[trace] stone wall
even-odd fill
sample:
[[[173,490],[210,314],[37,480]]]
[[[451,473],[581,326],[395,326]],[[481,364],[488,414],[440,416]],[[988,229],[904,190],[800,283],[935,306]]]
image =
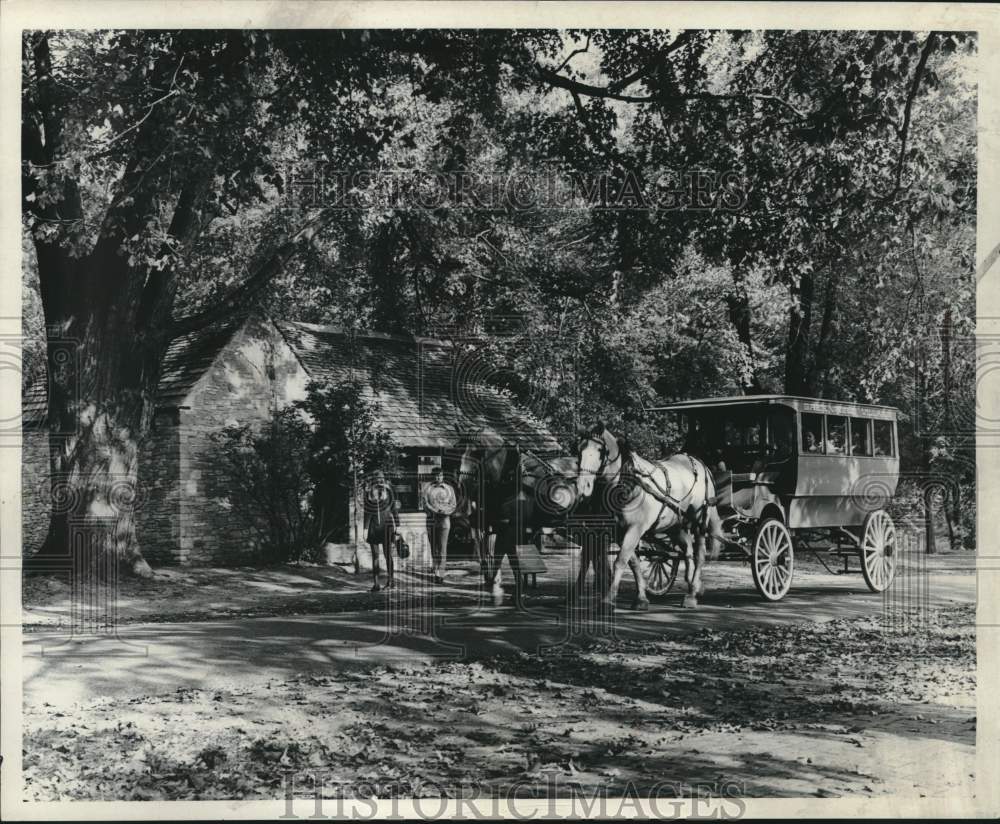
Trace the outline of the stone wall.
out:
[[[230,481],[225,467],[220,461],[211,436],[229,425],[261,424],[268,419],[274,410],[304,397],[308,376],[271,322],[252,319],[216,357],[211,368],[199,379],[186,400],[187,409],[180,409],[179,438],[180,513],[179,522],[179,546],[184,562],[194,564],[248,564],[257,560],[259,538],[252,526],[235,517],[229,495]]]
[[[151,564],[182,564],[187,561],[180,545],[179,418],[176,410],[162,410],[155,417],[152,430],[140,454],[136,520],[137,541],[144,556]]]

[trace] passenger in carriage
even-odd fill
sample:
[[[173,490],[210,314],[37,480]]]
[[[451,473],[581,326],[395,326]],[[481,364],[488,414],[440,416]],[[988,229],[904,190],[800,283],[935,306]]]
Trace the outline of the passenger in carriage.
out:
[[[820,451],[820,445],[816,437],[813,432],[807,431],[805,434],[805,448],[807,453],[816,453]]]
[[[791,415],[784,412],[779,413],[773,413],[770,419],[768,451],[768,463],[772,464],[786,461],[795,453],[795,424],[794,419]]]

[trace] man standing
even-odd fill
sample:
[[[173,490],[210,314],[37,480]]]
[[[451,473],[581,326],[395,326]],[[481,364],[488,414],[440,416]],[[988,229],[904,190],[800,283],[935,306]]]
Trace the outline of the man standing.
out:
[[[454,486],[446,480],[442,467],[435,467],[431,481],[424,492],[424,507],[427,514],[427,528],[430,541],[434,579],[435,584],[443,584],[446,569],[447,545],[451,527],[451,516],[457,507],[458,497]]]

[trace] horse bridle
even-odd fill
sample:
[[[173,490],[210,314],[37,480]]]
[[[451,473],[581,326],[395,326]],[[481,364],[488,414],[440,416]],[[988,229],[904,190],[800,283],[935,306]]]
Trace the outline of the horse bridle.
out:
[[[591,434],[583,437],[581,441],[581,445],[587,442],[595,443],[599,446],[601,460],[597,470],[591,474],[596,477],[601,474],[606,466],[621,459],[622,452],[620,448],[614,458],[609,458],[609,448],[603,437],[598,437]],[[584,472],[581,468],[580,473]]]

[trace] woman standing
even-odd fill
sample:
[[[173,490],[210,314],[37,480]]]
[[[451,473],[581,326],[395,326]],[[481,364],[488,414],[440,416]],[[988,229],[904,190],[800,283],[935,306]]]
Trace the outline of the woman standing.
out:
[[[364,497],[365,516],[364,523],[366,539],[370,546],[372,555],[372,568],[374,581],[371,592],[379,592],[382,588],[379,583],[379,557],[380,547],[385,556],[387,571],[386,589],[394,587],[394,567],[392,549],[398,524],[394,503],[394,492],[382,471],[376,471],[373,475]]]
[[[427,529],[431,547],[432,569],[435,584],[441,585],[445,583],[444,577],[446,572],[448,539],[451,529],[451,516],[456,510],[458,503],[458,497],[455,487],[446,479],[442,468],[438,466],[433,471],[432,480],[424,491],[424,508],[427,515]]]

